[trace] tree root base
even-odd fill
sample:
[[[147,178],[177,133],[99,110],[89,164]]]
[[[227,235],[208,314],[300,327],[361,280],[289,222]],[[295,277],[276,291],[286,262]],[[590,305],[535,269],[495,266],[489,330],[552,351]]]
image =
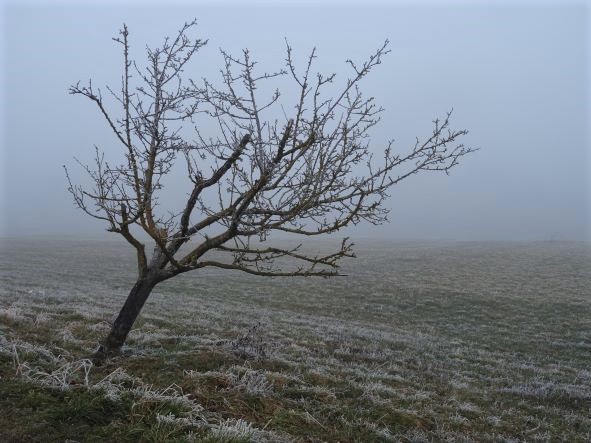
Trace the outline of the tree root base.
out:
[[[89,358],[95,366],[102,366],[110,359],[119,355],[120,355],[120,349],[110,349],[106,348],[101,344],[98,349]]]

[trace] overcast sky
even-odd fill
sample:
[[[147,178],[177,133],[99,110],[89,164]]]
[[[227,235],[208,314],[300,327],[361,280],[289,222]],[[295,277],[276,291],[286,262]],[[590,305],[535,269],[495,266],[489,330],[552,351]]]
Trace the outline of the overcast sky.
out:
[[[188,20],[198,18],[198,33],[210,43],[197,54],[187,77],[216,77],[221,64],[220,47],[235,53],[247,46],[266,68],[283,67],[285,36],[301,60],[316,45],[320,69],[335,71],[344,79],[347,58],[361,60],[388,38],[392,51],[362,86],[386,109],[381,124],[373,133],[372,149],[379,153],[390,138],[396,139],[396,149],[404,151],[411,147],[415,136],[426,136],[431,129],[431,121],[454,107],[453,126],[471,131],[464,142],[481,150],[463,160],[450,176],[435,174],[414,176],[390,192],[391,223],[380,227],[357,226],[351,235],[403,239],[512,240],[591,239],[591,156],[589,152],[589,12],[585,2],[437,2],[349,3],[345,5],[333,2],[318,6],[307,4],[277,7],[269,3],[221,4],[193,2],[192,6],[167,2],[147,4],[14,2],[3,3],[2,106],[3,135],[0,162],[0,237],[39,235],[101,236],[105,227],[75,209],[66,188],[62,164],[74,166],[73,156],[89,161],[94,143],[107,149],[117,144],[90,101],[67,95],[67,87],[79,80],[93,79],[93,84],[118,86],[121,73],[121,53],[111,40],[124,21],[128,25],[135,58],[142,63],[145,44],[156,46]]]

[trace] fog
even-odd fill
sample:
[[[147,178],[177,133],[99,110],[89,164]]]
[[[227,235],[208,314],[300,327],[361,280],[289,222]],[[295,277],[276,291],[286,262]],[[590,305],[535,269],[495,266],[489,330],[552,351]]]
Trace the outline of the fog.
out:
[[[60,3],[5,3],[3,13],[3,77],[0,212],[0,237],[69,236],[74,238],[106,236],[103,225],[75,208],[68,192],[62,164],[75,169],[74,157],[90,162],[95,144],[107,151],[118,149],[115,139],[92,102],[66,93],[71,84],[93,78],[93,85],[119,87],[122,63],[120,48],[111,41],[124,22],[129,26],[133,58],[143,64],[145,45],[155,46],[189,20],[198,18],[198,34],[210,43],[197,53],[186,75],[193,78],[218,78],[222,61],[218,47],[237,54],[245,46],[268,70],[284,67],[286,37],[301,63],[315,45],[318,49],[318,70],[335,72],[342,81],[348,73],[345,59],[363,60],[387,38],[391,41],[391,52],[361,86],[385,109],[380,125],[372,133],[372,149],[377,153],[394,137],[396,149],[402,152],[412,147],[415,138],[430,134],[432,120],[454,107],[452,126],[470,130],[463,143],[480,149],[462,160],[449,177],[435,173],[416,175],[391,190],[387,206],[391,208],[390,223],[381,226],[359,225],[345,233],[355,236],[400,239],[506,240],[591,240],[591,156],[589,152],[589,12],[585,2],[555,2],[535,3],[454,2],[371,4],[279,6],[252,3],[247,6],[227,3],[217,7],[213,3],[133,5]],[[179,207],[188,189],[178,189]]]

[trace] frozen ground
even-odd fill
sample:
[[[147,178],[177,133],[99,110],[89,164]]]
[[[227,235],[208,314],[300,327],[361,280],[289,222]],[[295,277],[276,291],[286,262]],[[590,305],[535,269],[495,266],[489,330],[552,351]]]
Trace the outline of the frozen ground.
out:
[[[124,356],[99,369],[86,360],[108,327],[134,281],[133,253],[119,243],[1,239],[0,245],[0,440],[15,441],[300,441],[554,441],[577,442],[591,441],[591,246],[578,243],[408,243],[357,242],[358,259],[348,261],[343,269],[349,276],[330,279],[268,279],[217,270],[187,275],[157,287],[129,339]]]

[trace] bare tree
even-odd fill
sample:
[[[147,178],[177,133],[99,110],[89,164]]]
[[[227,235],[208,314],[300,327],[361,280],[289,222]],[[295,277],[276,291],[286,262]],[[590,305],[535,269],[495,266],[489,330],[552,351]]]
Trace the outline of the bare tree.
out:
[[[120,106],[119,116],[112,115],[100,91],[91,84],[71,86],[69,93],[84,96],[94,102],[121,146],[125,158],[119,165],[108,162],[98,148],[93,166],[81,164],[90,178],[91,187],[76,186],[65,169],[74,203],[88,215],[106,222],[109,231],[121,235],[137,251],[138,277],[110,332],[95,355],[99,360],[120,349],[150,293],[157,284],[182,273],[208,267],[241,271],[260,276],[338,276],[340,259],[354,256],[351,243],[344,238],[339,249],[325,256],[305,254],[299,247],[261,246],[276,231],[305,237],[336,233],[339,229],[365,221],[378,225],[386,220],[387,211],[383,205],[387,190],[408,177],[422,171],[448,171],[473,150],[455,142],[467,131],[449,129],[450,112],[441,120],[435,120],[432,133],[403,154],[395,152],[391,141],[384,147],[381,159],[373,159],[369,149],[369,131],[379,122],[382,109],[360,91],[360,83],[389,51],[387,41],[362,63],[347,60],[351,74],[339,87],[336,75],[314,74],[315,49],[308,57],[303,70],[297,70],[291,47],[286,43],[285,68],[273,73],[259,72],[247,49],[238,58],[222,50],[223,65],[220,83],[183,81],[183,70],[191,58],[207,42],[189,37],[196,21],[184,25],[173,39],[166,38],[161,48],[147,49],[147,65],[142,68],[130,59],[127,27],[114,39],[123,49],[123,72],[120,90],[106,89]],[[165,212],[158,206],[165,179],[180,158],[191,184],[184,205],[175,212]],[[284,107],[285,97],[268,86],[278,80],[287,81],[293,104]],[[151,256],[147,255],[146,238],[155,244]],[[205,134],[203,128],[211,128],[214,122],[217,135]],[[294,265],[288,269],[279,266],[278,261]]]

